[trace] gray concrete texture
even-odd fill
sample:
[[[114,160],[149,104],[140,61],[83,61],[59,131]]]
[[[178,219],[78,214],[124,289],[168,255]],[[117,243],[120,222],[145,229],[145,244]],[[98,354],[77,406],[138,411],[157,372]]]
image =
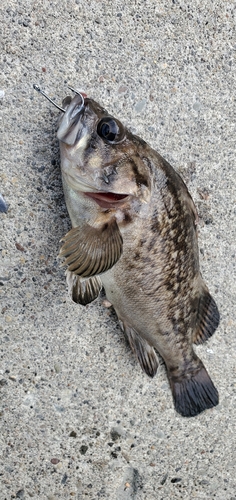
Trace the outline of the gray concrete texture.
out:
[[[228,1],[209,2],[205,0],[141,1],[57,1],[4,0],[1,4],[1,25],[3,29],[3,45],[0,95],[3,121],[1,176],[1,191],[9,205],[8,214],[0,214],[1,234],[1,368],[0,377],[1,391],[0,500],[19,498],[47,500],[66,499],[156,500],[183,499],[236,499],[235,412],[236,408],[235,361],[235,115],[235,3]],[[57,110],[32,89],[32,83],[40,84],[59,104],[68,93],[67,84],[83,89],[155,148],[183,175],[200,213],[199,242],[203,275],[220,309],[221,324],[209,343],[196,349],[219,390],[220,405],[192,419],[184,419],[174,411],[171,395],[163,364],[152,381],[142,372],[124,338],[112,309],[104,306],[104,295],[86,308],[73,304],[67,294],[64,272],[57,259],[60,238],[71,228],[62,193],[56,132]]]

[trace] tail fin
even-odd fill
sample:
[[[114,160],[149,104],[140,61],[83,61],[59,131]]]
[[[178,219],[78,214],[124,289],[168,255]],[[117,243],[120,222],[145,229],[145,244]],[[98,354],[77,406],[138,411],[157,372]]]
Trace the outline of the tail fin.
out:
[[[198,370],[190,374],[188,373],[184,376],[177,379],[169,378],[176,411],[185,417],[190,417],[195,416],[207,409],[209,409],[217,405],[219,401],[218,392],[208,374],[201,361],[199,360],[200,364]]]

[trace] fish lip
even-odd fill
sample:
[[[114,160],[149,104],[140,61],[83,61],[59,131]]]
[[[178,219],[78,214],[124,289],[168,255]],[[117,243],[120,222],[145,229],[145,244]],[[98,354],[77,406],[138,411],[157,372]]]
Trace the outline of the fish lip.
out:
[[[100,207],[109,209],[110,208],[117,208],[123,205],[127,201],[130,196],[130,195],[126,193],[105,192],[99,191],[95,191],[97,192],[84,192],[83,194],[87,197],[95,201]]]

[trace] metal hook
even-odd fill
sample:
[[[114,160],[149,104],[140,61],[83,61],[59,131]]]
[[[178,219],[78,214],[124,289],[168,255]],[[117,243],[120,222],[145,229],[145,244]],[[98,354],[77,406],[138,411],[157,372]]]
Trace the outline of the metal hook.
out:
[[[55,103],[44,91],[40,89],[38,85],[34,84],[33,83],[33,87],[36,91],[40,93],[45,97],[58,109],[63,112],[65,112],[65,110]]]
[[[83,94],[73,88],[68,85],[68,88],[75,93],[81,97],[82,101],[81,107],[85,106],[84,105],[84,98]],[[85,96],[86,98],[86,95]]]

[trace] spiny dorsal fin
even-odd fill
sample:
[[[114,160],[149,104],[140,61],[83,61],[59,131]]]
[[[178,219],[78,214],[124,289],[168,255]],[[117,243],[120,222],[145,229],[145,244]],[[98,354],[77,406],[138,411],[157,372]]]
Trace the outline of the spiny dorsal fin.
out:
[[[82,278],[68,270],[66,272],[66,277],[70,296],[74,302],[83,305],[85,305],[95,300],[98,296],[102,288],[102,284],[101,280],[98,275],[90,278]]]
[[[113,267],[120,257],[123,249],[123,240],[116,221],[117,220],[113,219],[97,228],[95,228],[87,224],[81,228],[82,227],[76,227],[70,230],[62,240],[64,243],[59,253],[59,257],[66,258],[62,265],[68,265],[68,270],[82,277],[90,277],[104,272]]]
[[[216,304],[214,300],[207,289],[204,289],[200,298],[198,311],[197,324],[193,339],[194,344],[200,344],[208,340],[212,336],[219,324],[220,318],[219,312]]]
[[[125,321],[119,320],[121,327],[125,334],[127,338],[131,348],[139,362],[144,372],[150,377],[154,377],[157,371],[158,366],[158,362],[157,355],[153,347],[143,338],[131,327]]]

